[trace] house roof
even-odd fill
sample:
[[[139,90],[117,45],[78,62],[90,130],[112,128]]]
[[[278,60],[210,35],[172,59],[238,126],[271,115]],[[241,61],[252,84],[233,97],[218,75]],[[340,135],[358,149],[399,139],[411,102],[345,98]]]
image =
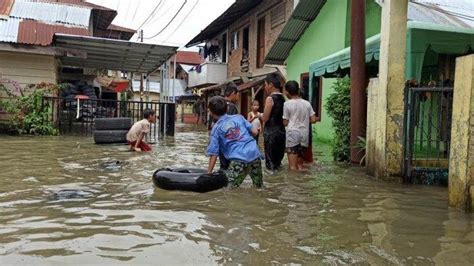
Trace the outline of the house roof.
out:
[[[65,52],[59,56],[60,61],[63,66],[103,69],[140,73],[150,73],[154,71],[174,54],[177,47],[150,44],[102,38],[83,36],[78,36],[59,34],[55,34],[55,43],[56,47],[63,48]]]
[[[36,21],[30,20],[24,20],[19,23],[18,32],[17,43],[34,45],[47,46],[52,45],[53,38],[55,33],[62,33],[72,35],[79,35],[88,36],[90,31],[86,28],[76,27],[72,27],[64,25],[52,24],[48,24]]]
[[[176,57],[176,61],[178,64],[193,65],[199,65],[203,63],[204,61],[199,53],[190,51],[177,51]],[[169,60],[174,61],[174,56]]]
[[[108,28],[106,29],[111,30],[118,31],[127,32],[135,34],[136,32],[136,30],[129,28],[124,27],[113,24],[110,24]]]
[[[49,2],[34,2],[27,0],[15,0],[9,15],[11,17],[39,21],[47,23],[56,23],[72,25],[83,27],[89,27],[91,13],[91,9],[80,6],[66,5]]]
[[[4,0],[0,1],[0,19],[3,18],[8,18],[9,15],[14,2],[14,0]]]
[[[474,28],[474,20],[471,18],[474,11],[472,0],[460,0],[455,2],[451,0],[410,0],[408,8],[408,20],[455,27]],[[283,65],[292,49],[304,33],[309,26],[317,17],[321,9],[328,0],[300,0],[292,15],[264,60],[268,64],[274,64]]]
[[[260,4],[264,0],[238,0],[233,4],[223,13],[196,36],[185,46],[190,47],[201,43],[214,37],[225,29],[245,14]]]
[[[53,2],[64,5],[72,5],[86,7],[92,10],[92,15],[95,23],[94,28],[103,29],[103,30],[107,29],[117,15],[117,11],[109,8],[94,4],[90,3],[85,0],[38,0],[36,1],[49,2]]]
[[[408,9],[408,21],[416,21],[429,23],[450,26],[469,28],[474,28],[474,21],[473,17],[474,11],[474,3],[470,0],[469,2],[461,0],[456,1],[448,0],[419,0],[410,2]]]
[[[117,14],[114,10],[89,3],[82,0],[0,0],[0,42],[6,42],[46,46],[51,45],[55,33],[90,36],[90,22],[91,16],[96,24],[93,26],[95,34],[99,34],[104,33],[100,36],[129,40],[135,32],[134,30],[111,24],[110,23]]]
[[[297,6],[277,39],[267,55],[265,61],[268,64],[283,64],[293,47],[298,41],[304,33],[305,31],[318,15],[321,9],[325,4],[327,0],[300,0]]]
[[[100,37],[114,39],[126,40],[130,40],[136,32],[136,30],[135,30],[112,24],[106,29],[97,29],[93,32],[95,37]]]

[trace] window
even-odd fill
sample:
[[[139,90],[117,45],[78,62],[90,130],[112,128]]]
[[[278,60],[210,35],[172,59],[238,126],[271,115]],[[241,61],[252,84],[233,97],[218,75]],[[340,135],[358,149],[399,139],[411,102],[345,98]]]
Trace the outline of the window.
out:
[[[303,73],[302,75],[301,73],[300,84],[303,89],[304,89],[305,99],[309,100],[312,106],[316,116],[317,120],[317,121],[321,121],[322,101],[322,78],[320,77],[314,77],[312,81],[311,88],[310,86],[310,82],[309,73]],[[312,92],[311,96],[310,94],[310,88]]]
[[[271,25],[272,29],[284,23],[285,22],[286,10],[286,3],[284,0],[283,2],[275,7],[271,10]]]
[[[231,50],[235,50],[239,48],[239,33],[241,32],[237,31],[234,31],[236,32],[233,32],[231,36],[232,36],[231,39]]]
[[[222,36],[222,61],[223,63],[227,63],[228,46],[228,34],[226,33],[225,32]]]
[[[243,46],[242,48],[248,52],[249,50],[249,27],[247,27],[243,29],[243,42],[242,46]]]

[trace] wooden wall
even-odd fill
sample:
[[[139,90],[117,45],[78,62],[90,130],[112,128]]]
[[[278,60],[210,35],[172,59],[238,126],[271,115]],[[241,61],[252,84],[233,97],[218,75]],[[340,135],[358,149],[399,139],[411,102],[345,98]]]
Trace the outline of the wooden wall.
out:
[[[8,52],[0,51],[0,78],[5,79],[9,79],[18,82],[22,88],[30,84],[35,84],[43,82],[52,83],[57,83],[57,71],[55,58],[51,55],[41,55],[24,53]]]

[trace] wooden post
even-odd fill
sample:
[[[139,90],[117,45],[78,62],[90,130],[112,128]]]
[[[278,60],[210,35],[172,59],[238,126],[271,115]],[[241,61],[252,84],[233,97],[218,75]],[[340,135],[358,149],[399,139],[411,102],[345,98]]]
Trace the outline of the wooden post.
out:
[[[351,84],[350,94],[351,98],[351,111],[350,115],[351,121],[351,161],[358,164],[361,161],[363,154],[357,146],[360,137],[365,137],[367,104],[366,89],[367,84],[366,79],[365,52],[365,0],[351,0],[351,66],[350,70]]]

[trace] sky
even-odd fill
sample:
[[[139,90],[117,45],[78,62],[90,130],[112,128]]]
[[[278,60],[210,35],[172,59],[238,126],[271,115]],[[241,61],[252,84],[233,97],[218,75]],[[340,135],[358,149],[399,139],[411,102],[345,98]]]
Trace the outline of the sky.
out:
[[[236,0],[86,0],[89,2],[117,10],[118,14],[112,23],[121,26],[134,29],[138,29],[151,14],[151,18],[141,27],[144,31],[144,42],[151,43],[183,47],[195,36],[228,8]],[[164,28],[177,13],[181,6],[184,6],[168,27]],[[137,41],[138,37],[137,34],[130,40]]]

